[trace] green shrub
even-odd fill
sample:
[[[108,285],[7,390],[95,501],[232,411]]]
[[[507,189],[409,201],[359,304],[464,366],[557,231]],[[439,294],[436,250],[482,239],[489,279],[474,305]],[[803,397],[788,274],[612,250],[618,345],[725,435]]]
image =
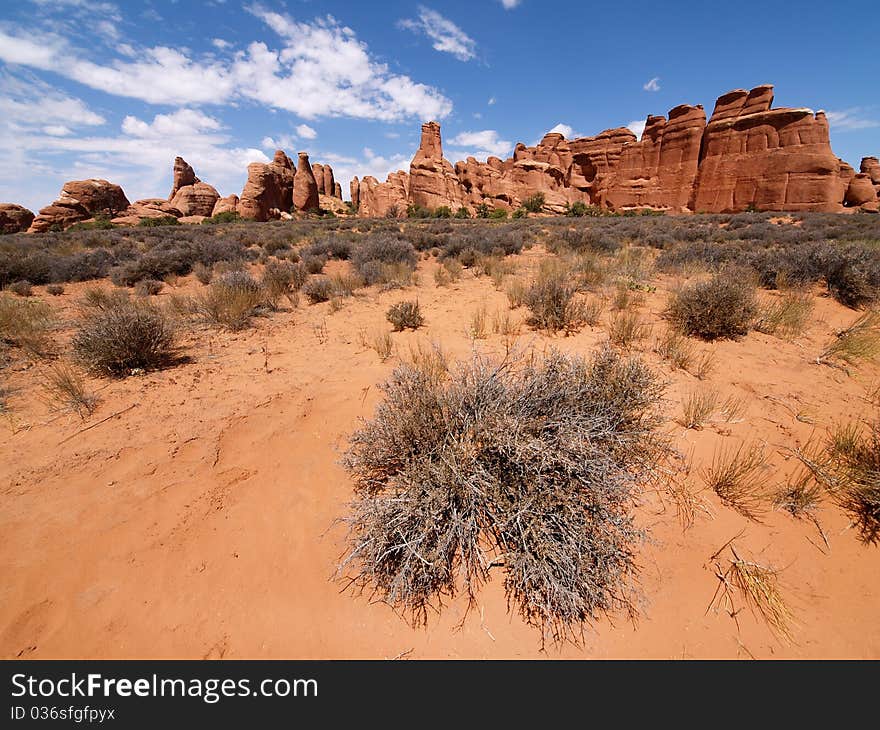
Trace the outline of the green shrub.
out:
[[[456,211],[454,217],[458,219],[467,219],[471,218],[470,213],[467,208],[463,207],[459,207]]]
[[[492,219],[506,219],[508,216],[507,210],[500,208],[496,208],[491,211],[489,217]]]
[[[141,217],[138,225],[141,227],[159,227],[180,225],[178,220],[175,216],[167,215],[169,216],[155,217]]]
[[[522,208],[531,213],[540,213],[545,203],[545,195],[541,191],[528,197],[522,201]]]

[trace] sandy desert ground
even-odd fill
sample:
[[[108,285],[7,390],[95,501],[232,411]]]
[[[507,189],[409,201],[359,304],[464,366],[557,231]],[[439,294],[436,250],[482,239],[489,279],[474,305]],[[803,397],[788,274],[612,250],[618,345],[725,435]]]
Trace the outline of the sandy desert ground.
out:
[[[859,315],[816,290],[814,312],[806,332],[791,342],[758,332],[696,348],[714,351],[715,367],[705,380],[669,367],[651,348],[667,327],[661,315],[679,279],[656,274],[638,309],[653,329],[635,348],[667,382],[664,428],[691,464],[685,481],[699,503],[692,526],[683,525],[674,500],[665,489],[648,489],[636,510],[651,537],[639,550],[640,615],[634,623],[622,616],[602,618],[586,630],[583,645],[541,646],[540,633],[507,610],[500,578],[491,581],[470,613],[458,598],[424,627],[412,627],[387,605],[345,591],[333,571],[344,549],[344,529],[335,523],[352,497],[352,482],[338,461],[359,418],[369,418],[381,395],[378,386],[413,346],[438,342],[452,359],[467,358],[473,349],[502,353],[511,336],[491,332],[476,340],[467,332],[474,311],[508,312],[518,325],[519,346],[587,354],[607,337],[607,318],[570,336],[550,335],[526,327],[524,309],[510,309],[506,293],[469,270],[448,287],[436,286],[433,275],[437,259],[419,261],[419,284],[404,290],[363,289],[333,312],[329,303],[288,307],[237,333],[195,326],[183,336],[189,363],[120,380],[90,379],[102,402],[89,420],[54,411],[36,395],[39,366],[17,361],[8,374],[9,397],[0,433],[0,654],[4,658],[621,658],[880,657],[880,551],[861,541],[847,514],[825,498],[812,522],[769,507],[761,522],[745,519],[704,488],[703,473],[721,444],[766,443],[776,484],[798,468],[787,449],[802,445],[836,423],[871,416],[869,393],[880,379],[880,367],[866,363],[848,371],[815,363],[817,355],[834,335]],[[777,635],[740,600],[736,616],[709,607],[719,583],[713,555],[734,537],[738,552],[779,570],[780,585],[795,619],[792,642]],[[745,412],[730,423],[717,416],[699,431],[677,424],[683,398],[707,388],[744,400]],[[417,331],[392,334],[396,353],[383,363],[360,333],[391,330],[384,313],[393,302],[417,297],[428,321]],[[35,289],[63,318],[72,318],[85,284],[69,284],[58,298]],[[549,255],[539,245],[511,258],[522,275]],[[189,275],[153,298],[158,303],[203,286]],[[328,272],[348,265],[331,260]]]

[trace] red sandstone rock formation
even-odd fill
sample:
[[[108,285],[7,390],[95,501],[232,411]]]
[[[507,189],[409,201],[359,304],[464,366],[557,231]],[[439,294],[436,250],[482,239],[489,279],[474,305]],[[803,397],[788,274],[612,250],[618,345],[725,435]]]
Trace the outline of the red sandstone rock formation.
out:
[[[320,163],[311,163],[312,173],[317,185],[319,195],[327,195],[324,180],[324,166]]]
[[[460,207],[464,199],[462,186],[451,163],[443,158],[440,134],[440,125],[436,122],[429,122],[422,125],[420,146],[411,162],[409,178],[409,200],[412,204],[433,209],[441,206]]]
[[[335,191],[336,185],[334,175],[332,168],[328,163],[323,166],[323,186],[325,195],[332,197],[335,196]]]
[[[101,215],[112,217],[123,211],[127,210],[130,204],[121,187],[101,179],[90,179],[81,181],[70,181],[64,184],[59,198],[50,205],[40,210],[28,229],[29,232],[43,232],[56,224],[63,227]]]
[[[213,216],[221,213],[237,211],[239,202],[239,196],[232,193],[231,195],[221,198],[217,201],[211,214]]]
[[[171,201],[179,190],[183,187],[193,185],[202,181],[196,176],[194,170],[181,156],[176,156],[173,167],[173,185],[168,200]]]
[[[432,122],[423,125],[420,146],[413,159],[407,181],[397,173],[385,183],[352,180],[352,201],[360,204],[360,215],[380,215],[391,206],[402,208],[412,204],[433,208],[467,206],[516,207],[534,193],[544,193],[546,212],[560,212],[576,200],[610,209],[654,208],[672,211],[738,212],[746,209],[840,211],[844,205],[874,207],[880,190],[880,164],[875,157],[863,159],[861,176],[831,153],[826,115],[806,109],[772,108],[773,86],[764,84],[750,91],[736,90],[720,96],[708,124],[702,106],[681,105],[671,109],[667,117],[649,116],[641,141],[627,128],[610,129],[592,137],[567,140],[559,133],[549,133],[533,148],[518,143],[511,158],[503,161],[494,156],[482,163],[471,157],[452,166],[443,158],[439,124]],[[866,184],[866,176],[876,191],[871,201]]]
[[[138,200],[131,204],[128,209],[119,216],[112,219],[112,224],[130,226],[138,225],[142,218],[161,218],[171,216],[179,219],[183,213],[167,200],[155,198]]]
[[[359,213],[365,217],[405,217],[409,199],[409,177],[405,171],[398,171],[388,175],[386,183],[379,183],[373,176],[365,176],[359,186]]]
[[[354,208],[358,209],[359,205],[359,201],[360,183],[359,179],[356,175],[350,182],[350,191],[351,201]]]
[[[297,210],[304,211],[319,208],[319,198],[318,185],[309,162],[308,152],[299,152],[299,161],[293,187],[293,205]]]
[[[342,185],[338,182],[334,182],[334,187],[333,196],[341,201],[342,199]]]
[[[20,205],[8,203],[0,203],[0,233],[5,234],[26,231],[30,226],[35,217],[34,213]]]
[[[289,212],[293,205],[293,197],[296,172],[292,162],[282,150],[276,150],[272,163],[251,163],[248,167],[248,178],[236,207],[241,217],[264,221],[272,217],[279,217],[274,211]]]
[[[815,114],[809,109],[780,108],[772,110],[773,87],[765,84],[750,91],[736,90],[719,97],[704,134],[699,169],[691,209],[703,212],[734,212],[748,209],[790,211],[836,211],[840,209],[839,188],[840,165],[830,148],[828,122],[823,112]]]

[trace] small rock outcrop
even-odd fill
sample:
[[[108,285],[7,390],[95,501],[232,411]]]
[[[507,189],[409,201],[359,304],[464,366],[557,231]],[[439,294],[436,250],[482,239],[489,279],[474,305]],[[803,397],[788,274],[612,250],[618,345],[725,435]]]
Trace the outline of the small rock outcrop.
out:
[[[182,157],[176,156],[173,167],[173,183],[171,192],[168,198],[170,202],[182,187],[193,185],[202,181],[196,175],[194,170]]]
[[[102,179],[90,179],[78,181],[69,181],[64,184],[59,198],[50,205],[40,210],[28,229],[29,232],[44,232],[56,226],[65,228],[77,222],[86,221],[96,216],[116,217],[120,213],[128,209],[130,204],[121,187]]]
[[[216,203],[211,214],[212,216],[228,212],[237,212],[239,201],[239,196],[235,194],[230,195],[219,199]]]
[[[214,187],[201,181],[195,174],[194,169],[182,158],[178,156],[174,161],[172,190],[168,199],[174,208],[180,211],[180,217],[205,216],[210,216],[215,205],[220,196]]]
[[[293,186],[293,207],[300,211],[305,211],[319,208],[319,196],[318,185],[310,163],[308,153],[300,152],[298,156],[298,162],[296,175]]]
[[[157,199],[144,199],[136,201],[130,205],[128,209],[119,216],[112,219],[113,224],[128,226],[138,225],[143,218],[163,218],[171,216],[179,219],[182,215],[181,211],[171,204],[168,200],[155,198]]]
[[[6,234],[27,231],[35,217],[34,213],[21,205],[9,203],[0,203],[0,234]]]

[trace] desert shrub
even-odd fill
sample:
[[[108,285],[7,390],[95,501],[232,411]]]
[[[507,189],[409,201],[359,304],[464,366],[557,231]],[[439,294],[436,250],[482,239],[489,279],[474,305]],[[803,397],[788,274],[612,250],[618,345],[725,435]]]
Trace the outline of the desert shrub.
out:
[[[310,244],[301,250],[300,254],[303,258],[310,257],[323,257],[325,261],[329,259],[347,260],[350,258],[353,246],[351,241],[338,235],[331,235],[323,238]]]
[[[828,447],[829,461],[823,472],[833,497],[853,517],[863,542],[872,543],[880,542],[880,421],[866,429],[845,427],[833,434]]]
[[[193,268],[193,272],[197,280],[202,284],[207,285],[211,283],[213,276],[213,269],[198,261]]]
[[[269,261],[264,268],[261,280],[261,285],[264,301],[271,309],[276,309],[281,299],[291,294],[296,290],[294,286],[294,265],[279,261]]]
[[[811,295],[807,292],[790,291],[785,293],[780,297],[760,305],[755,325],[755,329],[761,332],[787,339],[793,338],[802,334],[806,327],[813,310],[813,301]]]
[[[456,211],[454,217],[458,219],[467,219],[471,218],[471,214],[466,207],[459,207]]]
[[[532,326],[554,332],[563,330],[572,331],[578,328],[584,321],[583,302],[577,297],[578,289],[564,268],[544,269],[530,285],[522,301],[532,314],[527,321]]]
[[[405,269],[411,274],[415,269],[418,259],[417,253],[411,243],[398,237],[385,234],[372,235],[357,246],[352,256],[352,263],[355,269],[362,277],[367,285],[379,283],[386,283],[389,279],[389,272],[397,267],[398,276]]]
[[[160,293],[164,285],[162,281],[150,279],[143,279],[136,284],[134,288],[135,294],[144,297],[154,295]]]
[[[52,345],[50,334],[54,324],[51,308],[44,302],[26,299],[17,299],[5,293],[0,293],[0,342],[19,348],[33,356],[42,356],[51,353]]]
[[[522,219],[528,217],[528,212],[523,206],[514,210],[511,216],[514,219]]]
[[[486,219],[490,217],[491,213],[491,208],[485,203],[481,203],[476,206],[476,217],[480,219]]]
[[[264,291],[260,284],[246,271],[229,271],[216,278],[213,282],[196,300],[196,311],[206,322],[235,331],[247,327],[256,310],[264,302]]]
[[[316,256],[312,255],[303,255],[301,262],[303,266],[308,274],[321,274],[323,271],[328,259],[323,255]]]
[[[771,493],[767,483],[767,464],[764,448],[757,444],[740,444],[735,450],[723,447],[714,455],[712,463],[705,473],[706,485],[717,493],[723,503],[747,518],[759,522]]]
[[[142,217],[139,222],[139,227],[146,227],[150,228],[154,227],[173,226],[181,225],[176,217],[169,215],[170,216],[154,217]]]
[[[432,217],[440,219],[451,218],[452,216],[452,211],[450,207],[443,205],[445,206],[440,206],[433,210]]]
[[[638,360],[623,358],[610,349],[601,349],[589,360],[553,352],[541,360],[509,357],[501,363],[477,356],[450,372],[402,363],[383,387],[385,397],[373,419],[352,435],[344,462],[355,482],[356,497],[347,516],[349,549],[340,566],[354,584],[404,611],[414,623],[425,622],[429,609],[439,609],[444,599],[464,590],[472,605],[493,564],[505,565],[504,592],[526,622],[554,641],[579,640],[585,623],[604,613],[623,609],[631,612],[635,548],[641,537],[629,510],[638,489],[652,479],[665,446],[656,434],[658,402],[662,389],[649,369]]]
[[[665,314],[669,321],[684,334],[696,336],[708,340],[723,338],[735,338],[748,332],[757,313],[757,300],[754,285],[750,284],[748,276],[728,269],[706,280],[694,283],[683,288],[672,297]]]
[[[386,317],[388,321],[392,324],[394,331],[401,331],[407,328],[415,330],[424,325],[424,319],[418,301],[402,301],[393,305],[387,310]]]
[[[851,325],[837,333],[835,337],[826,347],[816,361],[822,363],[828,363],[838,360],[853,365],[863,360],[871,360],[880,355],[880,311],[869,310],[857,318]]]
[[[323,276],[316,276],[308,280],[302,287],[302,292],[311,304],[315,304],[328,301],[334,294],[334,290],[333,283],[329,277]]]
[[[98,397],[90,391],[80,371],[68,363],[59,361],[50,366],[40,374],[41,383],[47,400],[52,408],[74,412],[84,420],[94,412],[98,403]]]
[[[47,293],[53,296],[58,296],[63,294],[65,290],[64,286],[61,284],[49,284],[46,288]]]
[[[97,375],[125,376],[135,369],[154,369],[167,365],[173,358],[176,333],[171,321],[159,307],[147,302],[116,297],[111,306],[87,309],[77,324],[71,343],[75,356],[82,365]]]
[[[538,192],[528,197],[522,201],[522,207],[525,211],[533,213],[540,213],[545,203],[545,194]]]
[[[625,348],[630,348],[637,342],[647,337],[650,331],[650,326],[642,320],[637,312],[620,311],[612,315],[609,324],[609,339],[615,345]]]
[[[13,283],[8,286],[8,290],[15,295],[23,297],[30,297],[33,293],[32,285],[29,281],[21,280]]]
[[[494,208],[488,216],[492,219],[506,219],[508,215],[507,209],[499,208]]]
[[[243,220],[237,211],[224,211],[210,217],[206,218],[202,221],[202,224],[212,225],[236,223]]]
[[[406,213],[406,218],[417,219],[425,219],[431,217],[431,210],[427,207],[415,204],[411,204],[407,206]]]

